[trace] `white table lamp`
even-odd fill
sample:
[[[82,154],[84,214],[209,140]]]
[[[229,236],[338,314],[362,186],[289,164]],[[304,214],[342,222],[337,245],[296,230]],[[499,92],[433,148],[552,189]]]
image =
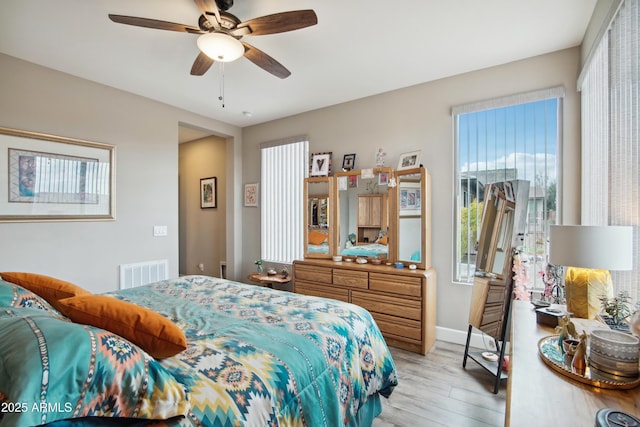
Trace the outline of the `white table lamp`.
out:
[[[609,298],[613,297],[613,289],[609,270],[632,270],[633,230],[630,226],[571,226],[550,225],[549,254],[549,263],[568,267],[565,279],[565,292],[568,311],[573,313],[575,317],[593,319],[601,310],[600,298],[605,295]]]

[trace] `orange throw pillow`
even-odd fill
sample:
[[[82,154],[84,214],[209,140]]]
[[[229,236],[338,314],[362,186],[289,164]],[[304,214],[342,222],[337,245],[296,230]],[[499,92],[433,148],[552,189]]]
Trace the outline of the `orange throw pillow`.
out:
[[[136,344],[155,358],[163,358],[172,356],[183,351],[187,348],[185,335],[181,329],[167,318],[149,309],[105,295],[87,295],[68,298],[60,301],[61,307],[61,312],[75,322],[89,325],[108,330]]]
[[[315,245],[319,245],[323,243],[327,238],[327,234],[317,231],[310,231],[308,235],[308,242],[311,244]]]
[[[69,282],[55,278],[39,274],[22,272],[1,272],[0,275],[5,281],[13,283],[27,289],[43,298],[59,311],[61,312],[58,300],[81,295],[92,295],[89,291]]]

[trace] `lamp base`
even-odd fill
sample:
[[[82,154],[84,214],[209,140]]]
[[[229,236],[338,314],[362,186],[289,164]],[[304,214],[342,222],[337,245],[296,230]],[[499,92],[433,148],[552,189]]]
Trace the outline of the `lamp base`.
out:
[[[565,292],[567,304],[567,310],[573,313],[575,317],[590,319],[595,319],[598,313],[602,311],[600,299],[602,296],[613,297],[613,288],[610,274],[608,270],[600,270],[572,267],[568,267],[565,281]]]

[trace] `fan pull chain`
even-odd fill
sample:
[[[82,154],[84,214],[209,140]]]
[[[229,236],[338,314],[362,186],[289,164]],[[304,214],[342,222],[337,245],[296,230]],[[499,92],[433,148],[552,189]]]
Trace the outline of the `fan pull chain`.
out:
[[[225,108],[224,97],[224,62],[221,61],[219,62],[220,66],[220,72],[221,76],[220,81],[219,98],[218,98],[221,102],[222,108]]]

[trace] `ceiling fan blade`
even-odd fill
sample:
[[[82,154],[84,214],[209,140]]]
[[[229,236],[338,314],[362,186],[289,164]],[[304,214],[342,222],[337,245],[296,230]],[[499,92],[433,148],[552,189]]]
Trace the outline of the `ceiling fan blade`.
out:
[[[235,30],[230,33],[235,34],[236,30],[240,35],[263,35],[279,33],[295,30],[311,26],[317,24],[317,16],[313,10],[299,10],[279,13],[263,16],[240,23]],[[250,30],[247,34],[246,29]]]
[[[215,0],[194,0],[203,15],[215,30],[221,30],[221,18],[219,10]],[[214,17],[210,16],[214,14]]]
[[[277,77],[284,79],[291,75],[291,72],[273,58],[260,50],[244,42],[241,42],[245,48],[244,56],[256,65]]]
[[[196,76],[202,76],[207,72],[214,62],[214,60],[209,57],[204,53],[200,52],[193,64],[191,70],[190,74]]]
[[[196,27],[170,22],[144,18],[111,14],[108,14],[109,18],[114,22],[124,24],[135,26],[142,27],[172,31],[193,33],[202,34],[205,32]]]

